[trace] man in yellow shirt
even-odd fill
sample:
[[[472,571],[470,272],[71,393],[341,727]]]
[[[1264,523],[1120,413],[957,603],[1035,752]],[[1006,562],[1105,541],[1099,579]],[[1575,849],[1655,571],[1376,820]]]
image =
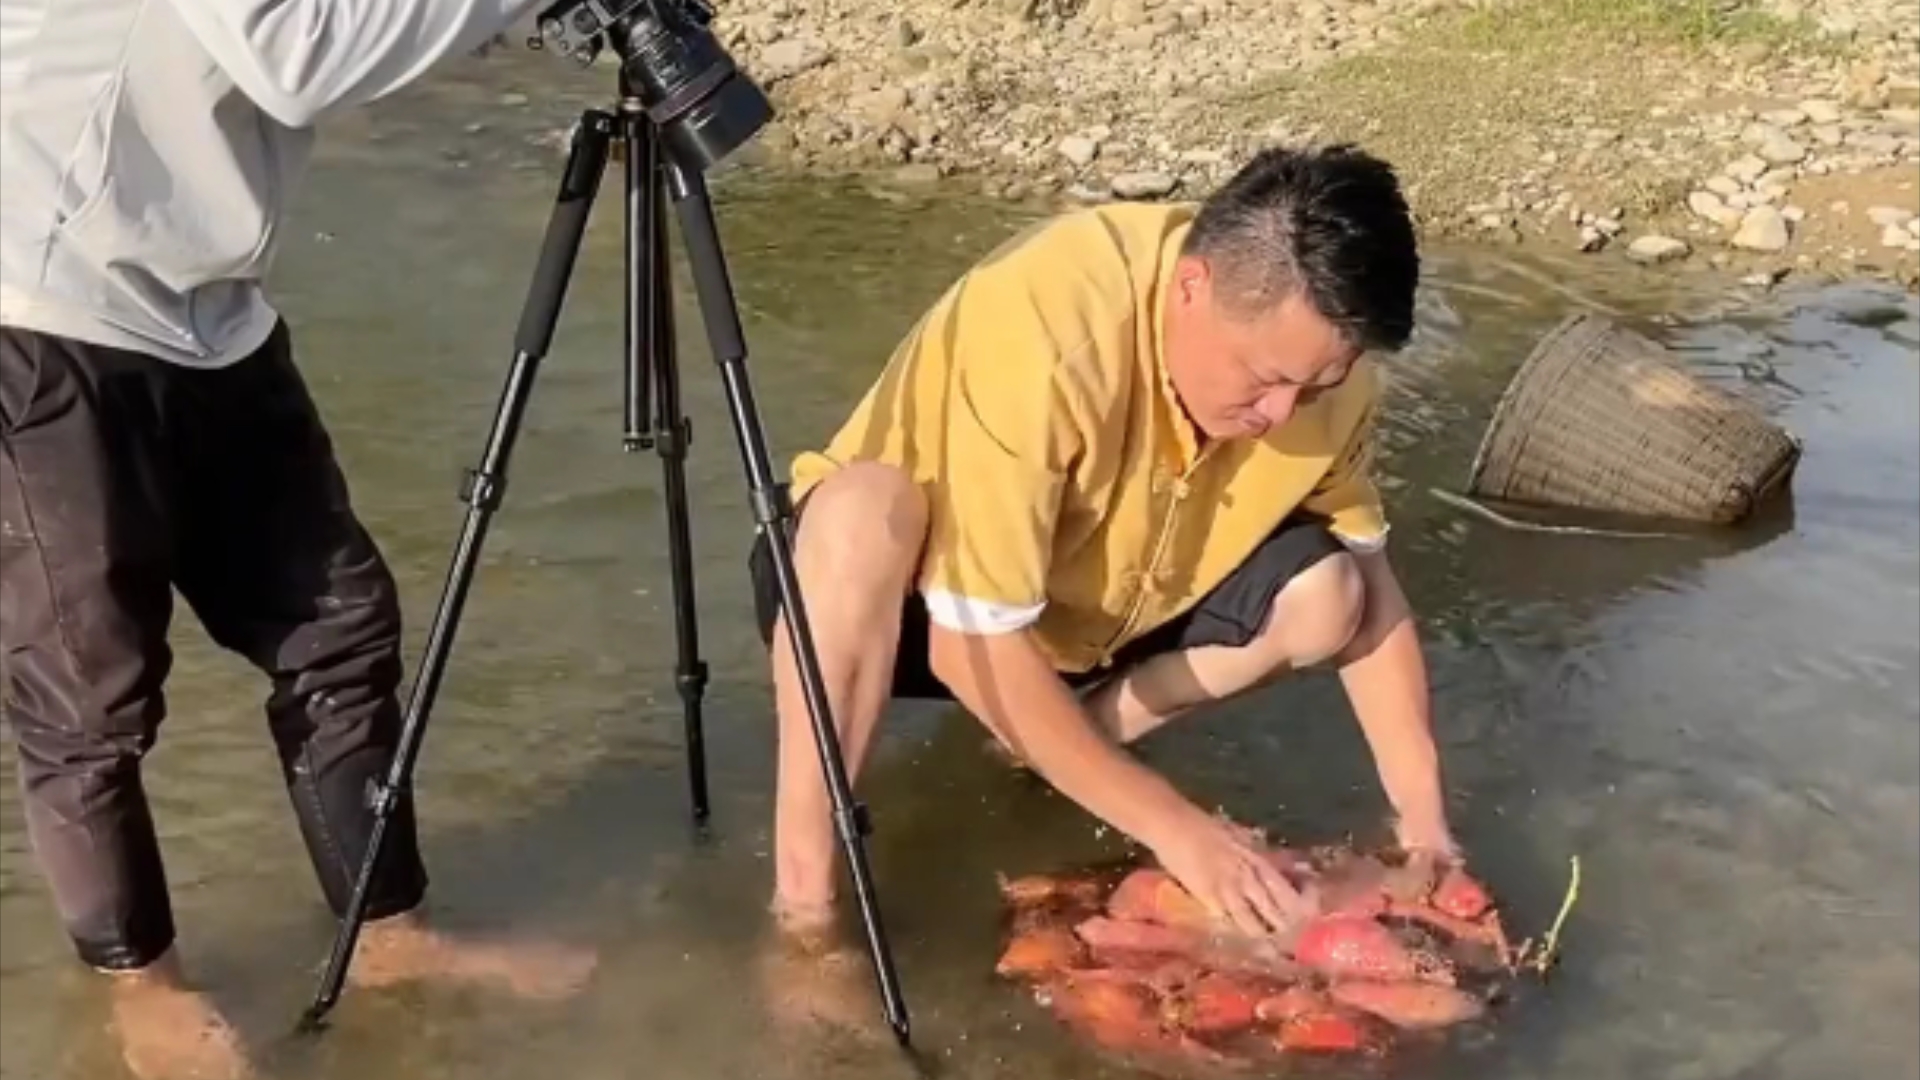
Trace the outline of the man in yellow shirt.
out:
[[[1142,844],[1199,899],[1250,931],[1279,926],[1299,913],[1300,899],[1243,830],[1198,807],[1120,747],[1185,711],[1315,664],[1337,668],[1372,751],[1405,848],[1452,859],[1422,655],[1405,599],[1383,550],[1388,525],[1367,469],[1378,385],[1367,352],[1399,350],[1411,336],[1419,260],[1410,216],[1390,167],[1350,147],[1263,152],[1200,206],[1117,204],[1066,213],[1009,241],[958,280],[911,331],[830,444],[795,462],[796,562],[827,694],[851,775],[857,775],[889,697],[955,698],[1037,773],[1092,813]],[[763,633],[772,651],[779,723],[775,910],[783,927],[816,930],[829,920],[837,881],[830,807],[765,546],[752,556]]]

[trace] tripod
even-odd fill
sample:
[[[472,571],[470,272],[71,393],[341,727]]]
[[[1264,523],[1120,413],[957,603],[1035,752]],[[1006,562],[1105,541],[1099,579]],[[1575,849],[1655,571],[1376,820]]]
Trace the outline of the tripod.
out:
[[[507,467],[538,366],[547,353],[613,140],[618,139],[625,160],[625,449],[655,448],[663,463],[678,651],[676,682],[683,702],[688,773],[694,817],[703,822],[709,814],[701,704],[708,673],[699,649],[684,463],[692,428],[681,412],[667,243],[666,194],[675,204],[711,350],[720,367],[758,529],[766,533],[838,834],[846,856],[886,1019],[901,1046],[909,1045],[909,1020],[880,918],[864,845],[871,821],[850,790],[792,558],[793,515],[785,484],[776,482],[745,362],[746,346],[705,182],[699,170],[676,162],[623,67],[618,116],[594,108],[584,111],[574,131],[558,194],[517,329],[513,359],[479,466],[469,474],[460,496],[469,506],[408,704],[398,749],[384,782],[373,785],[368,795],[375,814],[372,836],[321,982],[301,1025],[312,1030],[337,1001],[364,918],[366,901],[391,814],[406,793],[489,520],[503,501]]]

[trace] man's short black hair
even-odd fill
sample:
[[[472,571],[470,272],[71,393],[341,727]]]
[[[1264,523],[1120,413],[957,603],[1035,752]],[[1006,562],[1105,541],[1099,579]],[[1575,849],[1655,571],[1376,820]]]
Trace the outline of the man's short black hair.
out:
[[[1364,349],[1398,350],[1411,338],[1420,265],[1412,216],[1391,166],[1344,142],[1320,149],[1273,148],[1262,151],[1202,203],[1182,251],[1208,259],[1230,311],[1249,315],[1268,308],[1303,289],[1317,311],[1340,328],[1352,344]]]

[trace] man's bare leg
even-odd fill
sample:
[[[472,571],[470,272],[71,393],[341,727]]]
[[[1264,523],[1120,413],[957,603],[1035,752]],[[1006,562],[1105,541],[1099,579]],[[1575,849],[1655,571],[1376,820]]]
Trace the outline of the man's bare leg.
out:
[[[795,542],[795,561],[815,653],[851,785],[865,764],[890,689],[900,629],[899,615],[926,537],[927,513],[923,496],[905,473],[888,466],[857,462],[833,474],[809,493]],[[778,750],[775,837],[775,886],[770,907],[779,933],[766,974],[781,1015],[797,1011],[858,1024],[854,1011],[865,1008],[859,983],[870,975],[864,960],[833,931],[840,856],[828,792],[784,612],[773,627],[772,664],[778,723]]]
[[[1325,558],[1286,584],[1275,597],[1266,627],[1256,639],[1242,647],[1209,646],[1156,656],[1098,687],[1086,700],[1089,713],[1119,744],[1131,744],[1198,706],[1228,699],[1334,657],[1352,640],[1365,612],[1364,581],[1352,556],[1337,554]]]

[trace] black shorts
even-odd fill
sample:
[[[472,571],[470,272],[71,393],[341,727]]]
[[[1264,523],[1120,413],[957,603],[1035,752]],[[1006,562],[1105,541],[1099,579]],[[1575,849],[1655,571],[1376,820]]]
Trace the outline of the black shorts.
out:
[[[1122,647],[1110,669],[1061,673],[1067,683],[1077,689],[1097,684],[1150,657],[1205,646],[1244,647],[1260,634],[1279,590],[1327,556],[1346,552],[1321,518],[1296,515],[1285,520],[1238,568],[1190,610]],[[903,699],[952,700],[952,693],[932,672],[928,663],[929,621],[923,599],[915,592],[904,599],[890,696]],[[748,559],[761,638],[770,646],[782,598],[765,534],[755,540]],[[805,505],[804,497],[794,509],[796,526]]]

